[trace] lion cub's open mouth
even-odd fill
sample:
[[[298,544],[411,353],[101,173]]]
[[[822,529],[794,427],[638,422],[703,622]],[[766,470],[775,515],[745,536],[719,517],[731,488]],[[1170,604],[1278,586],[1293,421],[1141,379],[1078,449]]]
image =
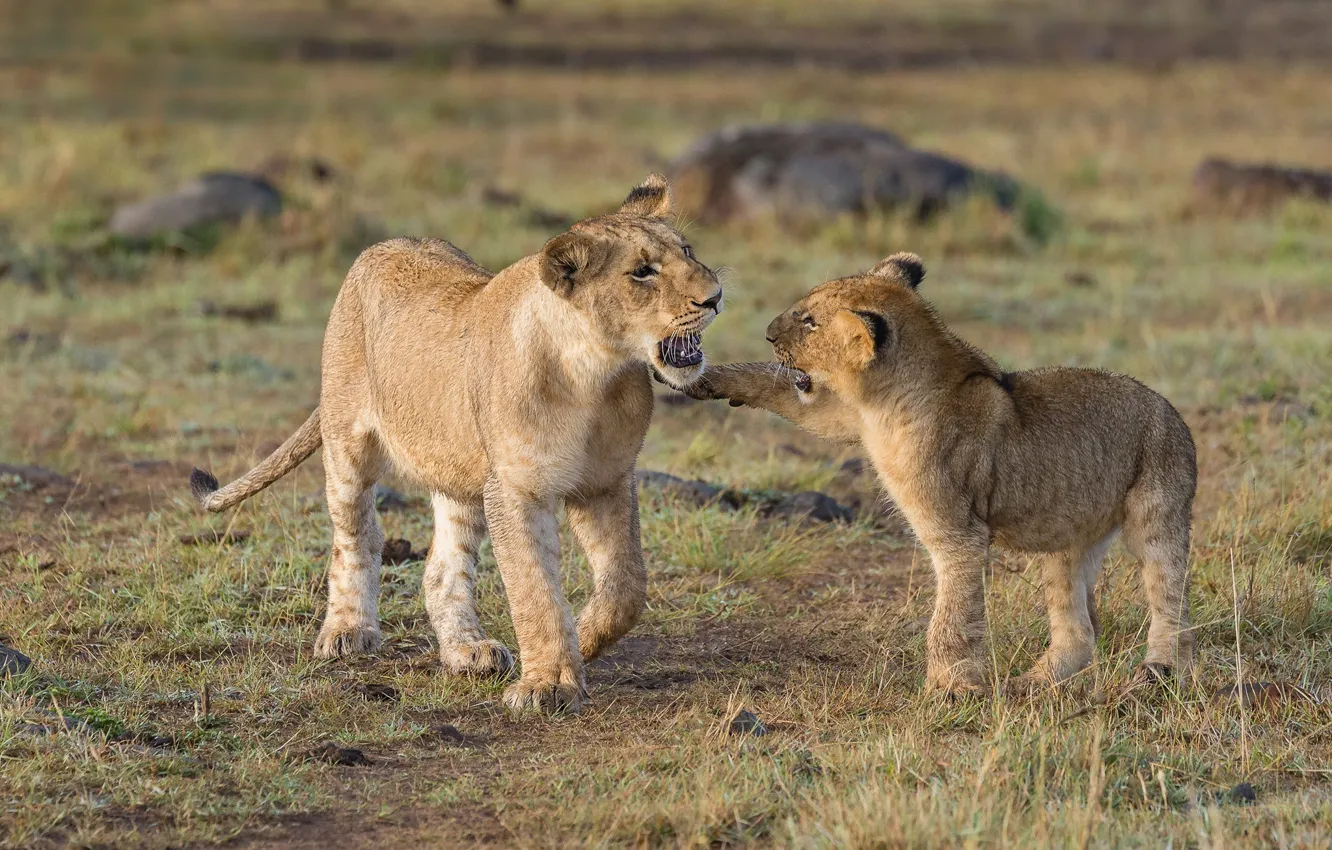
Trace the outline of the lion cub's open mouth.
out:
[[[811,391],[813,387],[812,378],[805,372],[798,370],[792,370],[795,371],[794,385],[800,392],[807,393]]]
[[[659,352],[662,362],[672,367],[679,368],[686,368],[700,364],[704,358],[699,333],[667,337],[659,342]]]

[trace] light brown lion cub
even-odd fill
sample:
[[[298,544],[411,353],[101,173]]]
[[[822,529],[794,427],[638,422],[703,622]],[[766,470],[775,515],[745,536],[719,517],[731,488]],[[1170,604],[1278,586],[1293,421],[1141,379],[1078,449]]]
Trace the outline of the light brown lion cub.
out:
[[[504,674],[514,664],[507,648],[484,636],[473,597],[477,552],[488,528],[508,596],[523,674],[504,694],[510,707],[577,712],[586,694],[583,661],[594,657],[631,628],[644,606],[646,589],[633,469],[653,412],[650,367],[676,388],[690,384],[705,368],[699,336],[721,310],[722,290],[714,273],[695,258],[683,236],[667,220],[673,205],[665,178],[654,175],[631,192],[619,212],[579,222],[532,255],[493,275],[442,239],[396,239],[368,248],[354,263],[333,306],[324,341],[320,404],[301,428],[255,469],[220,490],[214,476],[195,469],[190,486],[205,509],[219,512],[264,489],[322,446],[333,535],[327,614],[314,649],[319,658],[374,651],[381,643],[377,606],[383,537],[374,508],[373,485],[390,467],[431,491],[437,526],[424,573],[425,602],[446,668],[455,673]],[[556,507],[560,501],[594,572],[594,589],[576,624],[561,592]]]
[[[1191,507],[1196,485],[1195,449],[1188,427],[1165,398],[1131,378],[1093,369],[1049,368],[1006,374],[987,355],[953,335],[916,290],[926,271],[919,257],[906,253],[891,255],[866,273],[822,284],[770,324],[766,334],[780,363],[712,366],[689,393],[770,410],[811,431],[836,440],[863,444],[888,492],[931,555],[937,579],[937,598],[927,637],[927,686],[953,691],[986,689],[983,577],[991,545],[1040,555],[1050,623],[1050,647],[1019,685],[1062,682],[1092,662],[1097,628],[1093,589],[1103,557],[1118,532],[1140,563],[1152,618],[1141,675],[1156,679],[1191,668],[1193,641],[1188,619],[1187,578]]]

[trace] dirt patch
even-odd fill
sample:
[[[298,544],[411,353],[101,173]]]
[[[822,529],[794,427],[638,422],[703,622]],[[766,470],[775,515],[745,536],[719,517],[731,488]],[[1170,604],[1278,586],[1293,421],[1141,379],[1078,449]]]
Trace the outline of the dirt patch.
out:
[[[5,497],[0,504],[0,516],[7,512],[15,519],[27,515],[46,521],[65,513],[82,513],[93,519],[111,519],[129,515],[150,513],[182,493],[191,467],[187,462],[161,460],[103,461],[89,464],[87,471],[77,470],[64,474],[40,467],[0,467],[0,481]],[[0,541],[0,550],[4,549],[4,541]]]
[[[321,850],[331,847],[359,850],[363,848],[402,847],[454,847],[512,843],[512,835],[503,826],[493,808],[476,804],[463,803],[446,808],[417,807],[397,810],[385,816],[351,810],[334,810],[279,819],[270,824],[244,832],[221,846],[252,848],[256,850],[296,849]]]

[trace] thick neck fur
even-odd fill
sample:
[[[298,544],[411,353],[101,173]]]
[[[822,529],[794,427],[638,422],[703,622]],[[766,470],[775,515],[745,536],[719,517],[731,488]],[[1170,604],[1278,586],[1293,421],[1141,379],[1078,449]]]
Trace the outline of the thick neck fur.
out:
[[[921,425],[938,423],[940,414],[948,414],[959,405],[959,396],[970,381],[981,380],[1000,386],[1004,380],[1002,371],[991,357],[955,335],[930,310],[912,318],[911,325],[906,328],[900,347],[881,354],[861,373],[855,401],[869,427],[894,427],[912,431]]]

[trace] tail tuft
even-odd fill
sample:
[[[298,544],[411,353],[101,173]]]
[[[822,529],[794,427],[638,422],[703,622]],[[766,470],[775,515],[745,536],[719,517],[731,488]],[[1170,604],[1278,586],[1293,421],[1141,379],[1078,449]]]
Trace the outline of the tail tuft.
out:
[[[197,468],[193,468],[189,481],[191,493],[206,510],[208,497],[218,490],[220,485],[215,476]]]

